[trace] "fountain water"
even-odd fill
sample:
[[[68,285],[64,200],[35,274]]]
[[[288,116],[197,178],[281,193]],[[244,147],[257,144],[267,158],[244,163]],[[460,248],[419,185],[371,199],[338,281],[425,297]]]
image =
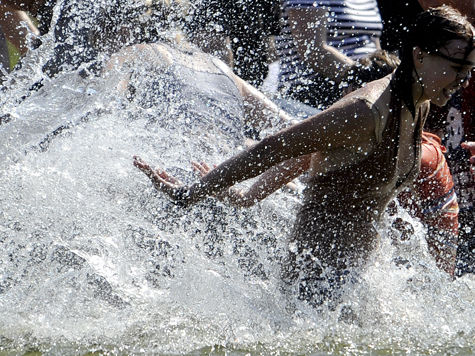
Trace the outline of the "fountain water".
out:
[[[299,200],[295,194],[279,192],[251,209],[233,209],[210,199],[188,210],[181,210],[155,191],[147,179],[132,164],[132,156],[136,154],[171,171],[185,181],[195,180],[189,162],[194,159],[217,163],[239,150],[242,143],[242,128],[239,122],[240,106],[223,106],[198,88],[192,93],[172,89],[183,74],[172,70],[150,74],[146,63],[136,69],[135,83],[137,100],[127,100],[116,93],[114,77],[80,77],[77,70],[60,74],[51,80],[40,71],[53,45],[46,36],[43,50],[31,51],[22,68],[8,78],[8,89],[2,95],[2,114],[9,113],[9,121],[0,125],[0,294],[0,354],[21,354],[34,350],[47,354],[82,354],[97,351],[125,354],[305,354],[472,353],[475,315],[474,280],[470,275],[453,282],[435,267],[424,241],[424,229],[400,210],[397,215],[413,222],[417,232],[410,239],[395,243],[388,228],[382,227],[381,244],[362,276],[362,283],[345,293],[344,302],[359,315],[356,324],[339,321],[340,309],[317,312],[307,305],[280,292],[279,264]],[[31,83],[43,79],[43,88],[30,94]],[[154,100],[141,101],[147,95]]]

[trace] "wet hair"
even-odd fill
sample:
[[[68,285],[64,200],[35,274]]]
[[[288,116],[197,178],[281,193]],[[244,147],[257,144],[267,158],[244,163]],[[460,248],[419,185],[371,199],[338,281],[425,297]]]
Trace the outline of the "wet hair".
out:
[[[398,66],[400,62],[398,57],[383,50],[376,50],[376,51],[364,57],[357,59],[354,64],[349,67],[342,75],[340,83],[336,85],[334,82],[330,82],[324,78],[316,77],[314,82],[318,92],[319,103],[325,107],[331,105],[340,99],[350,91],[356,90],[367,83],[381,78],[393,72]]]
[[[395,54],[391,54],[384,50],[377,50],[369,55],[358,59],[354,65],[345,73],[343,81],[355,89],[360,87],[367,83],[381,78],[393,72],[397,68],[400,63],[399,59]]]
[[[461,40],[467,43],[466,52],[463,63],[474,48],[475,35],[473,26],[469,23],[467,19],[456,10],[449,6],[444,5],[439,7],[429,9],[419,14],[414,22],[408,30],[408,34],[400,51],[401,63],[396,72],[395,79],[392,84],[392,88],[395,93],[404,103],[415,118],[415,107],[412,96],[413,73],[414,69],[413,52],[414,48],[418,47],[424,52],[441,55],[439,51],[442,48],[450,41],[455,40]]]

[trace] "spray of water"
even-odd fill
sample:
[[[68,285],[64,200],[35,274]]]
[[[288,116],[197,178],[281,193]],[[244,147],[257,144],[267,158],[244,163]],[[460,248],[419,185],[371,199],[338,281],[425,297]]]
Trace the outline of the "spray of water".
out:
[[[53,47],[53,38],[45,36],[43,51],[33,51],[25,60],[22,68],[7,79],[8,90],[2,93],[2,114],[9,113],[9,121],[0,126],[0,351],[14,354],[34,350],[50,354],[77,354],[98,351],[126,354],[185,354],[265,354],[472,353],[475,315],[474,279],[470,276],[454,281],[438,270],[427,251],[423,227],[400,210],[396,216],[413,222],[416,232],[409,240],[395,242],[394,233],[383,226],[381,243],[363,274],[361,283],[346,291],[343,305],[351,307],[357,316],[354,322],[341,321],[341,309],[317,311],[304,303],[280,292],[279,265],[299,202],[299,196],[281,191],[251,209],[233,209],[210,199],[188,210],[176,207],[155,190],[144,176],[132,166],[132,156],[137,154],[188,181],[196,179],[190,168],[191,159],[217,163],[241,149],[243,129],[239,119],[239,107],[223,107],[198,87],[194,93],[173,90],[184,75],[173,70],[150,72],[146,62],[136,68],[135,85],[139,90],[134,99],[129,100],[118,94],[114,84],[119,78],[105,76],[82,78],[78,70],[57,75],[54,79],[46,78],[41,69]],[[43,80],[43,88],[30,93],[31,83]],[[385,225],[390,226],[392,217],[387,217]]]

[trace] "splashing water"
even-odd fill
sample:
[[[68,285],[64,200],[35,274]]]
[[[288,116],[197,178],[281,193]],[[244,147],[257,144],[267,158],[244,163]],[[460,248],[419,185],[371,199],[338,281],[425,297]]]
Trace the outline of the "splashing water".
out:
[[[136,154],[178,175],[184,181],[196,180],[189,166],[191,159],[217,163],[241,149],[242,129],[234,118],[234,109],[208,103],[204,112],[191,111],[188,106],[200,93],[183,97],[168,89],[174,85],[176,73],[158,73],[154,80],[167,90],[157,92],[147,77],[136,76],[140,91],[157,93],[151,105],[124,99],[116,93],[110,78],[81,78],[77,72],[61,74],[52,79],[42,78],[41,67],[46,60],[46,52],[34,51],[25,60],[23,67],[7,79],[10,86],[2,98],[2,114],[10,113],[10,121],[0,125],[0,245],[0,353],[15,354],[35,350],[48,354],[82,354],[99,351],[123,354],[385,354],[390,353],[469,354],[474,353],[475,281],[471,275],[452,281],[435,267],[424,241],[424,229],[399,209],[398,216],[413,222],[417,232],[408,240],[395,243],[388,229],[383,229],[381,243],[363,274],[361,283],[346,292],[343,304],[351,307],[357,315],[357,322],[349,323],[340,320],[340,309],[319,311],[280,293],[279,260],[285,249],[285,239],[290,233],[299,197],[286,192],[279,192],[251,209],[233,209],[210,199],[189,210],[179,209],[153,189],[146,177],[132,166],[132,156]],[[44,86],[21,101],[35,80],[44,79]],[[385,225],[392,224],[389,216]]]

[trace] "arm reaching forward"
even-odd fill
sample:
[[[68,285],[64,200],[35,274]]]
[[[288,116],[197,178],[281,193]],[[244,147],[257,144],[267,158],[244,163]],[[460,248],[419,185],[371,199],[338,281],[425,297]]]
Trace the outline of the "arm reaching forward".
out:
[[[325,152],[336,148],[353,146],[360,143],[365,144],[374,142],[375,122],[372,110],[365,101],[355,98],[349,98],[339,102],[327,110],[319,114],[265,138],[253,146],[232,157],[218,166],[202,177],[201,181],[189,187],[183,186],[175,179],[162,170],[152,170],[149,165],[139,158],[135,158],[134,165],[144,172],[152,181],[157,189],[162,191],[179,204],[186,205],[195,203],[207,196],[214,196],[236,184],[245,180],[256,177],[282,162],[298,158],[316,152]],[[273,185],[272,191],[278,190]]]
[[[291,159],[272,167],[262,174],[254,184],[247,190],[239,190],[232,187],[220,193],[217,197],[221,200],[227,201],[233,205],[241,207],[249,207],[264,199],[296,178],[308,170],[310,166],[311,155],[308,155]],[[193,166],[195,170],[199,171],[202,177],[206,176],[212,169],[204,163],[199,163],[193,162]]]

